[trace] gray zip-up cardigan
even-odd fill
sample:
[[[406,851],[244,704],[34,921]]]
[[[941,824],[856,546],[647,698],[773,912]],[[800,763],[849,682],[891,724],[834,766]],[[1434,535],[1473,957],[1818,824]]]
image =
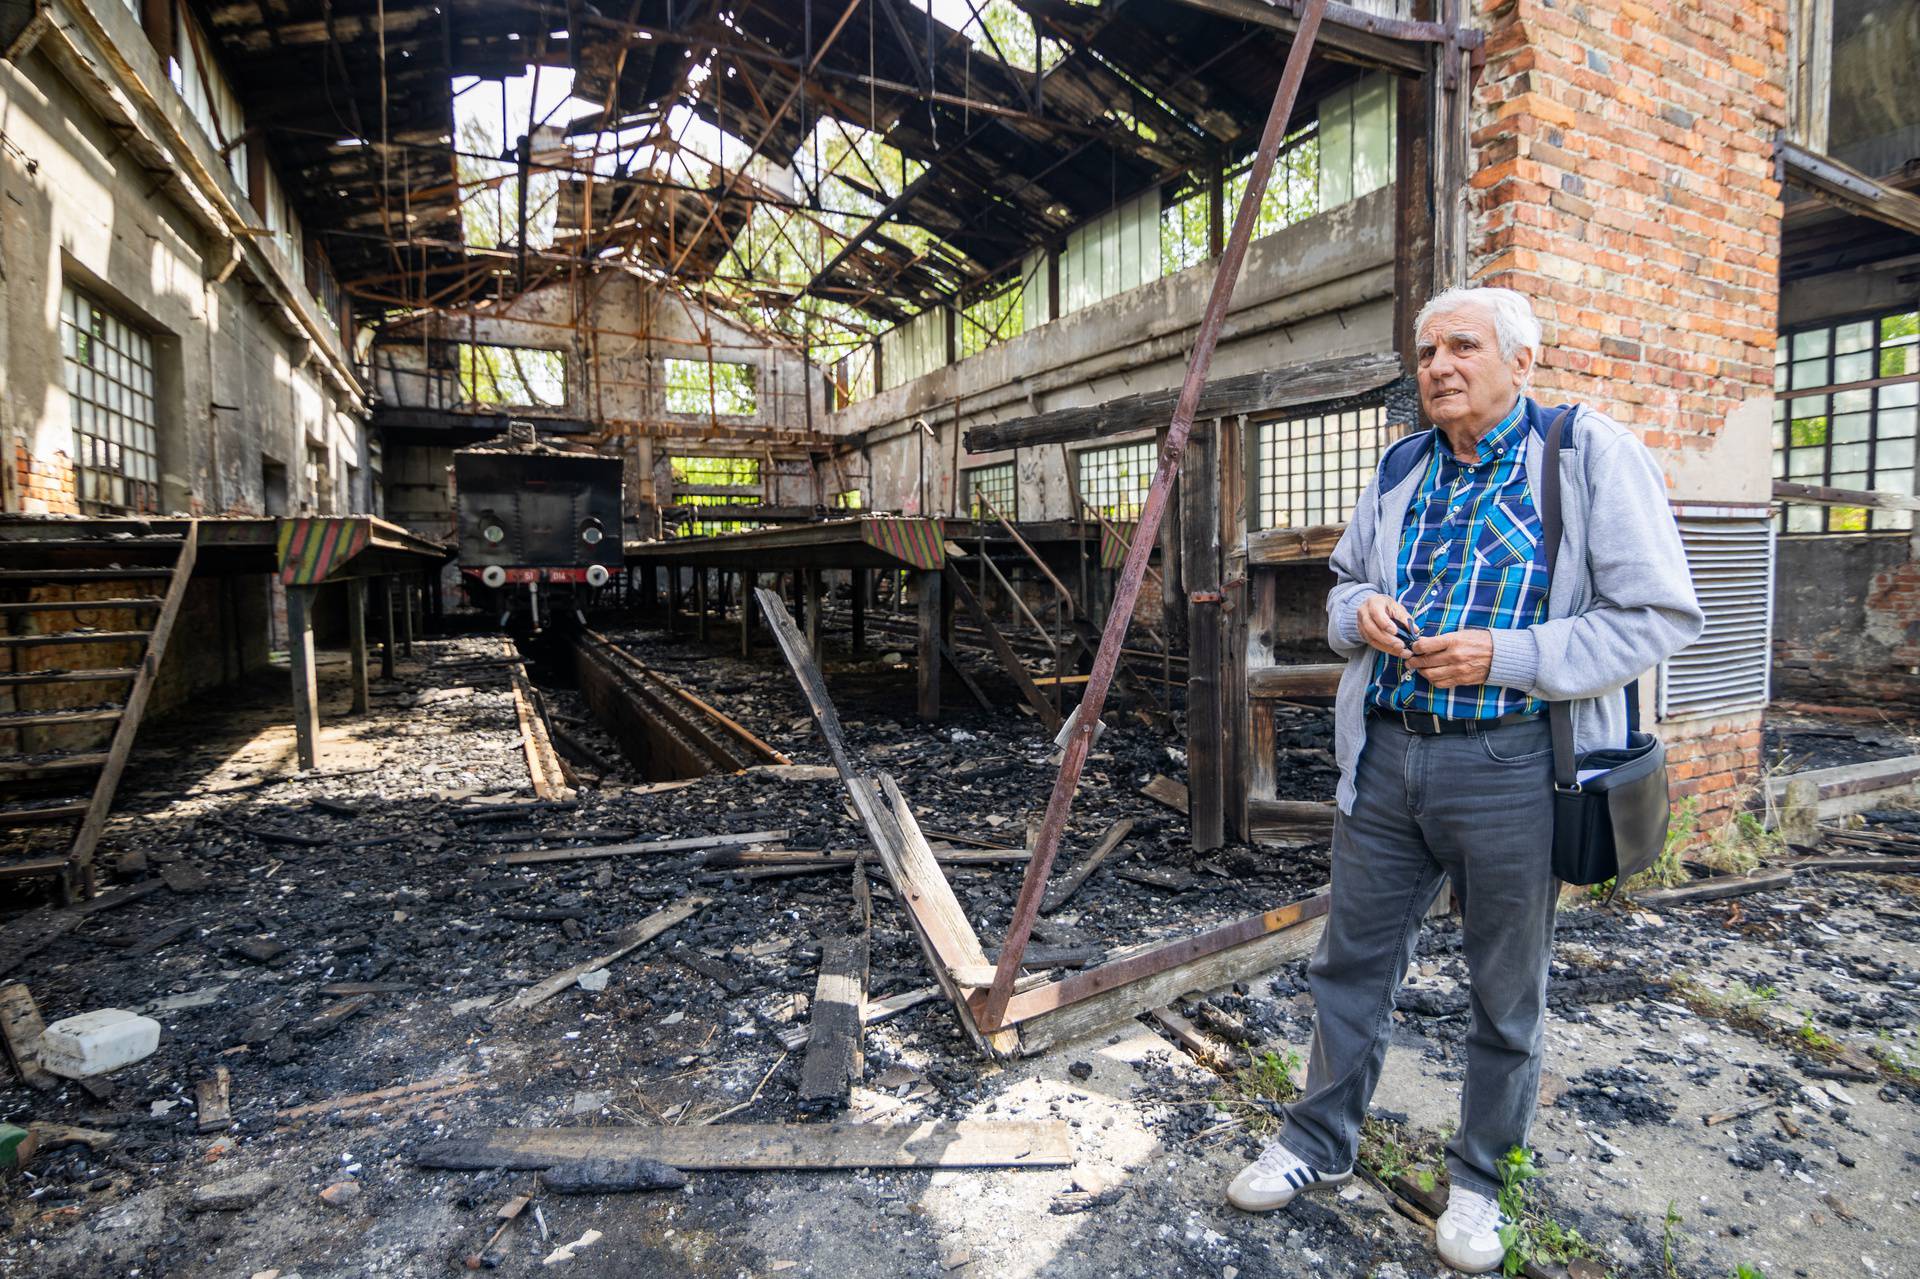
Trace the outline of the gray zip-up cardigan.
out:
[[[1576,752],[1625,745],[1628,724],[1622,687],[1697,638],[1704,622],[1658,464],[1633,433],[1596,410],[1581,405],[1563,436],[1561,459],[1562,539],[1543,623],[1495,631],[1489,684],[1521,690],[1547,701],[1570,701]],[[1351,814],[1356,766],[1365,738],[1366,697],[1374,656],[1359,634],[1356,611],[1369,595],[1395,593],[1400,533],[1434,441],[1431,430],[1395,442],[1360,499],[1330,561],[1337,582],[1328,595],[1328,643],[1348,661],[1337,692],[1335,715],[1339,810]],[[1526,464],[1529,475],[1537,474],[1543,459],[1545,430],[1561,408],[1543,408],[1528,398]]]

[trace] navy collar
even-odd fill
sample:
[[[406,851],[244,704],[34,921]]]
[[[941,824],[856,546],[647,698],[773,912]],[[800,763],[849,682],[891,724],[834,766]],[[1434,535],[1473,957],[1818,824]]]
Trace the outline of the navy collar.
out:
[[[1407,435],[1390,445],[1381,459],[1378,490],[1383,493],[1394,487],[1425,462],[1430,455],[1439,436],[1438,431],[1432,428]],[[1529,434],[1543,439],[1551,423],[1562,411],[1574,407],[1570,405],[1543,406],[1529,396],[1522,396],[1517,405]],[[1576,447],[1571,418],[1562,448]]]

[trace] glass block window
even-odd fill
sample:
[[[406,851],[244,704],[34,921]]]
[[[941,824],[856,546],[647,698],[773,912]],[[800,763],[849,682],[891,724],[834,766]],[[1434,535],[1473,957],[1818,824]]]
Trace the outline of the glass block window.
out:
[[[1078,483],[1081,500],[1109,520],[1129,521],[1137,518],[1144,504],[1156,462],[1156,445],[1150,441],[1136,444],[1084,450],[1077,454]]]
[[[74,439],[76,496],[83,511],[152,513],[158,510],[158,470],[153,348],[150,337],[80,290],[67,284],[62,291],[61,333],[66,385]]]
[[[1017,519],[1017,495],[1014,464],[1010,461],[1002,463],[968,469],[962,472],[961,502],[967,516],[974,519],[993,519],[987,504],[1010,521]]]
[[[1381,455],[1396,434],[1382,405],[1339,413],[1302,416],[1250,425],[1256,506],[1254,528],[1300,528],[1344,522],[1376,469]]]
[[[1774,477],[1796,484],[1850,490],[1914,494],[1916,417],[1920,415],[1920,310],[1907,310],[1812,327],[1781,335],[1775,348]],[[1853,507],[1826,507],[1788,504],[1782,512],[1780,528],[1786,533],[1836,533],[1911,529],[1912,513]]]

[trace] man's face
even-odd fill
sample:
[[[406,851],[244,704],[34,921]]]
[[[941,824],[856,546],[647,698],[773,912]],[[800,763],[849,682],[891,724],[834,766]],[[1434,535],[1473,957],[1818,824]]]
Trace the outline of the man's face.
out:
[[[1501,355],[1492,318],[1483,306],[1471,305],[1432,317],[1417,337],[1418,377],[1422,406],[1429,420],[1444,430],[1460,424],[1469,427],[1492,427],[1512,405],[1532,366],[1532,352],[1522,347],[1511,360]]]

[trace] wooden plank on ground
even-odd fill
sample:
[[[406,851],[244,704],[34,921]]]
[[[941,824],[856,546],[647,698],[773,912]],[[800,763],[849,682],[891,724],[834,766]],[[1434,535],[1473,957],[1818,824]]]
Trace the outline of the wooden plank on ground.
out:
[[[390,1102],[403,1102],[431,1097],[435,1100],[479,1087],[491,1087],[489,1081],[460,1077],[427,1080],[313,1102],[277,1111],[275,1117],[280,1120],[291,1120],[340,1112],[350,1112],[379,1108]]]
[[[1061,881],[1051,887],[1043,900],[1040,910],[1042,914],[1051,914],[1065,904],[1100,866],[1121,844],[1133,828],[1134,822],[1132,818],[1124,818],[1112,824],[1093,851]]]
[[[1017,1024],[1023,1053],[1038,1053],[1161,1006],[1190,991],[1205,991],[1252,978],[1311,953],[1321,934],[1327,902],[1322,894],[1214,932],[1231,936],[1251,927],[1270,929],[1236,944],[1213,950],[1208,934],[1144,951],[1013,998],[1008,1007],[1008,1020]],[[1160,967],[1161,958],[1176,959],[1187,953],[1195,956]],[[1108,977],[1109,973],[1127,977],[1126,981]]]
[[[1788,868],[1741,875],[1720,876],[1672,888],[1639,891],[1631,893],[1631,900],[1636,904],[1653,907],[1673,906],[1734,897],[1788,886],[1794,878],[1794,869]]]
[[[873,1168],[1061,1167],[1075,1162],[1065,1121],[966,1121],[892,1125],[857,1123],[807,1124],[721,1124],[697,1126],[497,1129],[423,1146],[415,1157],[422,1167],[467,1170],[496,1169],[541,1169],[588,1159],[650,1158],[686,1171],[813,1170]]]
[[[1189,813],[1189,800],[1187,786],[1165,775],[1156,775],[1145,786],[1141,787],[1139,793],[1184,815]]]
[[[25,983],[14,982],[0,988],[0,1050],[17,1076],[31,1087],[42,1090],[53,1086],[59,1081],[39,1065],[39,1049],[44,1030],[44,1021]]]
[[[762,612],[805,697],[825,745],[899,899],[904,904],[933,974],[952,1003],[963,1030],[984,1055],[1009,1055],[1018,1049],[1018,1037],[1008,1029],[982,1036],[962,990],[954,984],[949,971],[955,966],[986,962],[979,940],[953,893],[907,804],[890,778],[881,776],[891,807],[881,801],[880,791],[854,768],[837,715],[822,678],[795,624],[777,595],[763,588],[756,591]]]
[[[830,937],[824,942],[811,1010],[811,1033],[803,1063],[797,1101],[802,1112],[819,1113],[843,1111],[849,1102],[851,1085],[863,1075],[863,1021],[868,965],[868,935],[864,927],[855,932]]]
[[[227,1066],[218,1066],[211,1076],[196,1083],[197,1131],[203,1134],[219,1131],[227,1127],[232,1121],[230,1094],[231,1074]]]
[[[1217,1070],[1224,1070],[1232,1060],[1231,1049],[1208,1036],[1183,1015],[1171,1007],[1161,1007],[1148,1012],[1154,1021],[1169,1032],[1188,1053],[1203,1064]]]
[[[533,687],[525,672],[524,664],[516,662],[509,669],[512,692],[525,756],[534,792],[542,800],[568,801],[575,798],[575,793],[565,782],[561,762],[555,751],[545,722],[540,712]],[[513,655],[512,640],[503,640],[509,655]]]
[[[788,837],[789,831],[781,829],[651,841],[626,844],[532,850],[508,854],[497,854],[480,860],[489,864],[526,865],[682,851],[693,851],[781,841]]]
[[[488,1013],[489,1019],[498,1020],[519,1015],[539,1005],[576,982],[580,976],[607,966],[703,909],[712,899],[694,895],[652,915],[618,935],[615,946],[608,952],[578,964],[523,990]]]
[[[864,1005],[862,1024],[870,1026],[889,1019],[911,1009],[943,997],[939,986],[935,985],[908,990]],[[802,1025],[783,1028],[776,1033],[785,1051],[797,1052],[805,1048],[811,1039],[811,1026]]]

